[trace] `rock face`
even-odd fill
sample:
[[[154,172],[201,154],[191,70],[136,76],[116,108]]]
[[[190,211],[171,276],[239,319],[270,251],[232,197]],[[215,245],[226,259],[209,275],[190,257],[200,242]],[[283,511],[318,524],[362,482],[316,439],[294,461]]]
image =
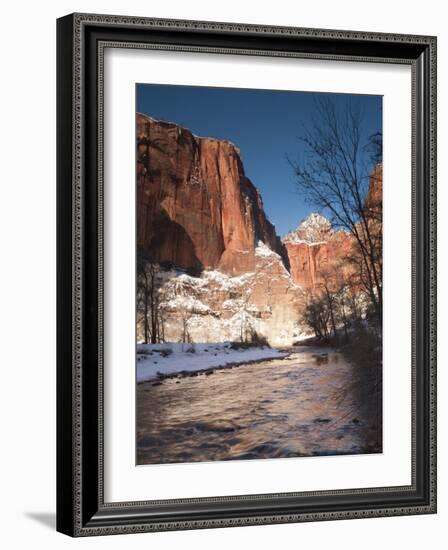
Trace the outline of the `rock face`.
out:
[[[283,242],[286,247],[292,276],[295,283],[306,291],[315,292],[321,288],[324,282],[324,277],[331,276],[330,270],[336,267],[343,271],[345,275],[349,275],[350,265],[343,259],[353,254],[354,246],[354,238],[343,230],[335,232],[326,218],[313,212],[302,222],[296,230],[291,232],[284,237]],[[378,163],[370,177],[369,186],[365,203],[364,212],[380,249],[382,241],[382,165]],[[381,254],[381,249],[377,252]]]
[[[341,259],[349,254],[353,245],[352,237],[343,231],[336,232],[332,230],[331,225],[327,219],[317,214],[312,213],[297,229],[286,236],[283,241],[286,247],[290,264],[292,277],[295,283],[306,291],[315,292],[321,287],[324,281],[324,277],[328,275],[328,269],[330,265],[334,265]]]
[[[287,261],[284,247],[276,235],[274,227],[265,216],[261,197],[254,185],[245,175],[238,149],[231,142],[194,136],[189,130],[172,123],[162,122],[137,113],[137,245],[147,253],[155,262],[172,264],[182,268],[217,269],[232,276],[255,270],[255,249],[258,241],[264,242]]]

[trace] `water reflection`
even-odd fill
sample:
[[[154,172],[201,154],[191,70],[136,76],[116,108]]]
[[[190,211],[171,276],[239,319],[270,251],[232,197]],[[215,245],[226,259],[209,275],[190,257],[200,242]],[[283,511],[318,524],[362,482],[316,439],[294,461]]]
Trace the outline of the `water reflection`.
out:
[[[212,375],[167,379],[157,386],[150,383],[140,384],[137,389],[137,464],[188,462],[258,458],[265,458],[381,452],[381,405],[379,393],[372,390],[379,383],[368,373],[359,374],[360,369],[347,363],[342,355],[335,352],[314,350],[295,352],[287,359],[214,371]]]

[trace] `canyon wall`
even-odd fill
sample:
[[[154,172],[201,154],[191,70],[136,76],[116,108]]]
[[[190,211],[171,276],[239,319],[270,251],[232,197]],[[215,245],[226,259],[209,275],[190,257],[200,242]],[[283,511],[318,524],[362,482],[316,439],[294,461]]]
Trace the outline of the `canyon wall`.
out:
[[[291,275],[296,284],[306,291],[315,292],[319,290],[324,284],[324,278],[332,275],[331,270],[338,266],[339,269],[346,270],[348,265],[344,265],[343,259],[350,255],[353,249],[353,237],[342,230],[338,232],[332,232],[328,234],[325,241],[314,242],[305,240],[295,241],[288,237],[283,241],[286,247],[291,268]]]
[[[172,123],[158,121],[145,115],[137,113],[137,245],[157,263],[171,263],[181,268],[218,269],[226,274],[235,275],[254,270],[255,264],[255,250],[257,243],[261,241],[280,254],[287,264],[285,250],[264,212],[262,198],[253,184],[245,175],[239,151],[232,143],[212,138],[197,137],[188,130]]]

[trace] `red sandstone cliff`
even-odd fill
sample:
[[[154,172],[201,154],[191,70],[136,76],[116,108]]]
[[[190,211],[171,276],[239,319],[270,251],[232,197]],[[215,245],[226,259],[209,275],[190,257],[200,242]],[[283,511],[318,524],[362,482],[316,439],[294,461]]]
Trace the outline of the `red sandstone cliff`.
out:
[[[216,269],[232,275],[253,271],[255,267],[255,249],[258,241],[264,242],[273,250],[281,254],[287,264],[284,248],[264,212],[261,196],[253,184],[245,175],[239,151],[232,143],[211,138],[196,137],[189,130],[172,123],[158,121],[138,112],[137,118],[137,243],[139,248],[144,250],[158,263],[168,262],[183,268]]]
[[[343,231],[329,233],[326,241],[314,242],[285,240],[284,243],[286,247],[291,268],[291,275],[295,283],[305,290],[314,291],[318,290],[322,285],[324,281],[324,277],[329,275],[330,267],[337,265],[339,261],[351,254],[353,244],[352,237]],[[342,264],[339,269],[345,269]]]
[[[292,277],[295,283],[305,290],[313,292],[317,291],[322,287],[325,277],[350,274],[350,263],[345,259],[355,253],[354,237],[342,230],[338,232],[333,231],[328,220],[318,214],[311,214],[296,230],[286,235],[283,241],[287,251]],[[373,228],[372,235],[375,239],[378,247],[378,255],[382,254],[382,165],[378,164],[370,176],[369,186],[365,203],[364,213]]]

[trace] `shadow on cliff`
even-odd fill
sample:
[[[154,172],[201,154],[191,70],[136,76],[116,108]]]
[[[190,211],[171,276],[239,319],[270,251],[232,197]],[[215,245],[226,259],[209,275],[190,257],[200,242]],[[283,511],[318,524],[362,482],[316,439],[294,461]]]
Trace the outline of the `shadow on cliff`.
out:
[[[144,251],[152,260],[166,268],[180,268],[186,271],[193,276],[200,276],[204,268],[203,264],[197,256],[194,244],[192,240],[184,228],[178,223],[172,220],[161,207],[157,212],[152,224],[152,235],[147,245],[145,246]]]

